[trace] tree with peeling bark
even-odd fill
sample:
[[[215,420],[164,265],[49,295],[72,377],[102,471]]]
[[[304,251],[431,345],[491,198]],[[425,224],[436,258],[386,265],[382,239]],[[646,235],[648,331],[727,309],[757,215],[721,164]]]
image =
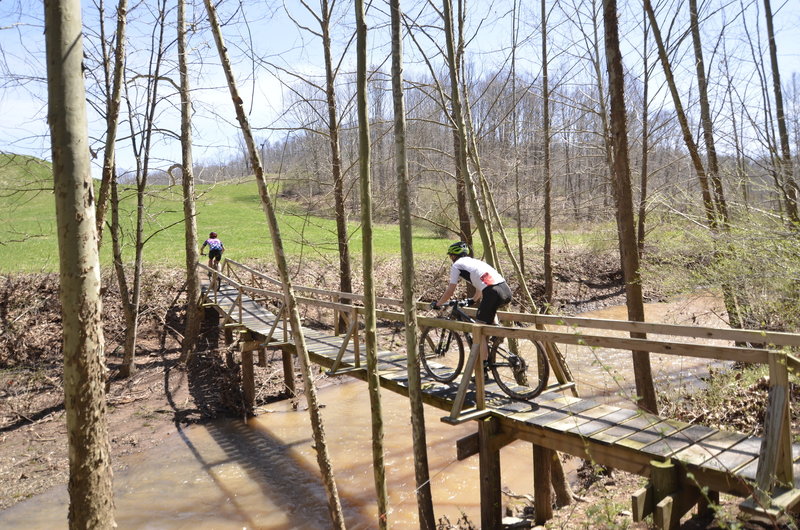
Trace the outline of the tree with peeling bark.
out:
[[[186,31],[185,0],[178,0],[177,28],[178,36],[178,54],[180,81],[182,180],[187,286],[187,307],[186,324],[180,360],[188,363],[195,348],[200,327],[201,311],[199,304],[201,292],[197,266],[199,259],[197,245],[196,198],[195,194],[192,149],[191,110],[191,99],[187,55],[187,36]]]
[[[283,287],[285,306],[290,322],[296,353],[300,363],[317,456],[317,460],[328,497],[328,509],[334,528],[345,529],[344,516],[328,452],[327,444],[315,386],[311,372],[311,363],[302,330],[302,324],[296,299],[293,288],[273,201],[265,180],[263,167],[237,85],[222,34],[215,7],[210,0],[204,0],[206,9],[219,56],[226,78],[238,122],[245,140],[258,187],[259,194],[269,227],[276,262]]]
[[[365,324],[364,330],[367,365],[367,379],[370,402],[372,433],[373,472],[378,505],[378,526],[383,529],[388,528],[388,500],[384,454],[384,435],[383,418],[380,393],[380,381],[377,363],[376,308],[376,297],[373,277],[374,271],[373,243],[372,201],[370,128],[368,110],[367,81],[367,30],[363,0],[354,1],[357,38],[356,52],[357,58],[357,106],[359,141],[359,161],[361,204],[361,215]]]
[[[80,2],[76,0],[49,1],[45,2],[48,109],[59,245],[60,297],[62,315],[64,363],[64,395],[69,451],[69,528],[74,529],[115,527],[111,464],[106,414],[104,341],[101,317],[100,273],[93,187],[90,168],[83,68],[83,47]]]
[[[633,321],[644,321],[644,308],[636,237],[634,225],[632,191],[631,187],[624,87],[625,81],[619,42],[619,33],[616,0],[603,0],[605,47],[610,97],[610,135],[613,164],[613,182],[620,256],[625,284],[628,318]],[[649,352],[632,352],[635,382],[639,407],[653,413],[657,413],[657,402],[650,363]],[[631,332],[633,338],[644,338],[644,334]]]
[[[431,493],[423,401],[418,353],[418,331],[416,305],[417,298],[414,263],[412,226],[410,209],[407,154],[406,149],[406,123],[403,87],[403,61],[401,21],[403,16],[399,0],[390,0],[392,52],[392,90],[394,106],[394,131],[395,157],[398,197],[398,212],[401,248],[402,281],[408,380],[416,485],[416,494],[420,526],[423,530],[435,530],[436,523]]]

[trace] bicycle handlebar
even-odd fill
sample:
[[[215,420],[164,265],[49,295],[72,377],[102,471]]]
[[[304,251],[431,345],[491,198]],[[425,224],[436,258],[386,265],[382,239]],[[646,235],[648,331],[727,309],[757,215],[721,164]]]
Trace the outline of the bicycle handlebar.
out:
[[[468,298],[460,300],[457,299],[451,300],[442,305],[441,307],[452,307],[456,306],[461,307],[466,307],[472,305],[472,299]]]

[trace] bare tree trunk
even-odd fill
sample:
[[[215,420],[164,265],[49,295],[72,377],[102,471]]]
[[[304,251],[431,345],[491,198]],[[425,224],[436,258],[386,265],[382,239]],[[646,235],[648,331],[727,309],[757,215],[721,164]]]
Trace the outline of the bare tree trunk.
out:
[[[143,252],[145,241],[144,233],[145,205],[145,197],[149,172],[150,150],[155,123],[157,106],[159,102],[158,90],[161,68],[165,50],[164,45],[164,35],[166,23],[166,0],[159,0],[157,15],[157,25],[153,31],[154,37],[153,62],[149,66],[152,70],[148,75],[147,105],[145,111],[143,138],[137,154],[137,170],[134,262],[131,295],[124,299],[127,323],[123,357],[119,372],[122,377],[128,377],[136,371],[135,358],[136,345],[138,338],[138,316],[140,305],[142,276],[143,272]],[[135,138],[133,120],[129,120],[131,127],[131,138]],[[132,106],[128,98],[128,107],[130,112]],[[121,276],[118,281],[124,281]]]
[[[726,226],[729,221],[727,208],[722,183],[719,172],[719,167],[713,132],[713,127],[708,96],[707,82],[699,26],[699,20],[697,0],[689,0],[690,12],[690,26],[695,56],[695,64],[698,81],[699,99],[704,140],[706,145],[707,170],[713,188],[715,205],[722,224]]]
[[[454,154],[456,158],[455,168],[457,209],[459,218],[459,227],[461,240],[467,242],[471,250],[475,248],[472,233],[472,227],[469,214],[470,196],[467,189],[467,180],[469,176],[468,166],[462,164],[460,157],[462,150],[466,150],[466,138],[460,133],[456,125],[453,129]],[[461,70],[461,60],[463,56],[459,51],[464,47],[461,18],[453,22],[452,15],[450,21],[457,24],[459,38],[456,40],[456,30],[450,25],[455,49],[452,59],[457,73]],[[474,288],[469,284],[468,289],[468,296],[474,295]],[[451,109],[451,119],[454,119],[454,110]]]
[[[700,156],[678,93],[677,88],[658,24],[650,0],[644,0],[644,7],[651,25],[658,49],[658,54],[673,101],[685,144],[687,148],[700,184],[704,210],[709,227],[716,230],[717,224],[717,214],[709,187],[707,175]]]
[[[516,0],[513,1],[512,22],[512,46],[511,69],[512,93],[512,107],[514,166],[514,181],[517,239],[517,251],[519,258],[520,271],[523,279],[525,272],[525,251],[523,241],[523,230],[522,197],[520,183],[518,124],[518,116],[517,112],[518,108],[516,84],[517,79],[516,68],[516,55],[518,43],[518,34],[519,22],[518,5]]]
[[[544,292],[545,312],[549,312],[553,301],[554,292],[552,262],[552,202],[550,159],[550,103],[548,79],[547,28],[547,11],[546,0],[541,0],[540,4],[541,10],[542,79],[543,131],[543,169],[544,191],[544,235],[543,256]]]
[[[648,60],[648,23],[646,13],[643,13],[643,48],[642,52],[643,62],[643,77],[642,81],[643,87],[642,112],[642,148],[641,159],[640,192],[636,235],[637,239],[637,248],[640,261],[643,255],[645,242],[648,188],[649,136],[649,88],[650,68]]]
[[[604,16],[606,59],[609,78],[610,106],[611,144],[613,151],[615,200],[621,262],[624,276],[629,321],[644,321],[644,311],[639,263],[634,225],[627,136],[626,113],[624,97],[624,73],[619,45],[617,10],[616,0],[603,0]],[[653,413],[657,413],[657,403],[648,352],[633,352],[633,362],[637,393],[639,399],[638,406]],[[639,333],[631,333],[632,337],[644,337]]]
[[[491,252],[491,245],[482,214],[479,207],[475,187],[469,172],[467,157],[467,129],[465,124],[460,94],[457,55],[454,42],[452,7],[452,0],[443,0],[443,8],[444,27],[451,87],[452,120],[459,139],[456,155],[456,161],[463,176],[473,216],[481,237],[482,243],[485,251]],[[496,265],[489,255],[487,259],[492,265]]]
[[[345,206],[344,179],[342,168],[339,134],[339,122],[335,91],[335,75],[332,62],[330,33],[331,9],[327,0],[321,0],[321,13],[320,24],[322,32],[323,48],[326,76],[326,99],[328,112],[329,141],[331,153],[332,174],[333,178],[340,274],[340,291],[352,293],[352,275],[349,250],[347,223],[347,211]],[[345,303],[350,303],[350,300],[339,300]]]
[[[50,127],[60,264],[60,296],[63,332],[65,404],[69,452],[69,528],[74,529],[115,527],[110,452],[106,420],[104,346],[101,316],[100,273],[92,182],[90,168],[83,68],[83,46],[80,2],[76,0],[47,1],[45,3],[46,47],[48,91],[48,123]]]
[[[388,501],[384,457],[384,432],[380,391],[380,383],[377,363],[376,312],[376,297],[373,276],[374,271],[372,209],[370,133],[367,94],[367,28],[364,19],[364,0],[355,0],[355,15],[357,30],[357,105],[359,136],[359,153],[361,204],[363,269],[365,320],[365,340],[367,363],[367,378],[371,409],[373,466],[374,480],[378,504],[378,527],[384,529],[388,527]]]
[[[790,149],[789,136],[787,130],[777,53],[770,0],[764,0],[766,22],[767,26],[775,103],[781,149],[778,167],[778,172],[781,176],[780,181],[781,187],[784,197],[784,201],[790,220],[796,224],[800,223],[800,217],[798,213],[798,195],[800,195],[800,189],[793,177],[793,166]]]
[[[468,244],[472,250],[473,247],[472,230],[468,207],[469,201],[466,188],[465,177],[461,165],[457,160],[455,166],[456,194],[456,202],[459,221],[459,229],[460,239]],[[461,142],[459,138],[458,132],[454,127],[453,135],[454,152],[457,158],[461,148]]]
[[[480,205],[476,209],[480,214],[476,223],[481,231],[487,233],[484,242],[484,258],[488,263],[492,263],[502,275],[502,267],[499,261],[496,241],[494,235],[494,229],[491,211],[492,193],[488,183],[483,174],[478,151],[476,136],[473,126],[470,101],[466,87],[462,82],[462,91],[464,95],[464,101],[462,107],[465,118],[465,123],[467,139],[467,153],[468,161],[472,160],[478,182],[477,182],[480,192],[476,200]],[[468,289],[469,297],[475,293]],[[470,176],[470,186],[474,181]],[[482,215],[485,210],[486,216]]]
[[[328,453],[326,439],[319,405],[310,367],[311,363],[302,330],[302,324],[294,293],[272,198],[265,182],[263,168],[237,86],[220,28],[215,8],[211,0],[204,1],[220,58],[226,77],[238,121],[247,145],[257,182],[260,197],[270,230],[275,259],[280,274],[296,352],[300,361],[317,455],[317,459],[328,496],[328,508],[334,528],[344,529],[345,525],[343,512]]]
[[[742,195],[742,202],[746,210],[749,209],[749,186],[745,169],[744,152],[740,138],[740,132],[736,117],[737,110],[733,100],[734,81],[730,72],[729,63],[729,57],[724,39],[723,41],[723,57],[726,80],[726,97],[730,111],[731,121],[731,131],[734,145],[736,174],[738,183],[741,187]]]
[[[403,89],[402,14],[400,7],[400,0],[390,0],[392,37],[392,86],[394,110],[395,157],[398,192],[399,230],[400,228],[403,301],[405,320],[405,333],[407,357],[407,371],[410,403],[417,500],[420,526],[424,530],[435,530],[436,524],[430,482],[425,423],[418,354],[418,331],[416,307],[417,294],[415,286],[416,271],[414,265],[412,224],[411,220],[407,164],[405,107]]]
[[[115,146],[121,96],[121,88],[125,65],[125,54],[127,10],[127,0],[120,0],[117,10],[116,45],[114,55],[114,63],[113,82],[111,86],[107,86],[107,107],[106,121],[107,127],[104,149],[103,165],[100,189],[96,207],[96,221],[98,237],[98,249],[102,243],[102,238],[111,180],[116,169],[115,162]],[[107,72],[110,62],[106,59],[104,66]],[[104,24],[102,20],[99,25],[103,28]],[[105,42],[103,38],[103,47],[105,51]]]
[[[181,119],[182,180],[187,278],[187,310],[185,331],[180,360],[188,363],[195,348],[200,327],[201,313],[199,304],[200,298],[200,282],[197,267],[199,257],[197,247],[197,231],[192,150],[191,114],[191,98],[187,65],[185,0],[178,0],[178,54],[180,77]]]
[[[606,98],[606,90],[603,81],[600,48],[600,41],[598,33],[599,29],[597,21],[598,12],[596,8],[597,0],[591,0],[592,12],[592,23],[593,37],[592,41],[593,53],[591,61],[594,68],[597,81],[597,92],[600,120],[600,124],[602,128],[603,145],[605,160],[609,173],[613,173],[613,156],[610,138],[609,111],[608,113]],[[608,190],[609,178],[603,178],[603,207],[608,206],[608,201],[609,195]]]

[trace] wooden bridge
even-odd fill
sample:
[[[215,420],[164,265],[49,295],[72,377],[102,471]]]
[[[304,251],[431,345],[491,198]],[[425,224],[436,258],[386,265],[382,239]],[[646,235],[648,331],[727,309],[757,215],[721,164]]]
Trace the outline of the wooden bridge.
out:
[[[696,505],[699,511],[710,509],[722,493],[742,497],[741,509],[772,520],[800,504],[800,445],[791,443],[788,372],[800,373],[800,361],[785,350],[800,348],[800,335],[794,334],[500,312],[498,316],[506,327],[475,325],[420,316],[418,325],[444,327],[473,333],[474,345],[464,370],[475,374],[474,382],[463,376],[460,383],[441,384],[422,375],[423,402],[449,412],[442,420],[450,423],[477,422],[477,432],[457,442],[459,459],[480,454],[482,528],[501,528],[500,448],[519,438],[533,444],[535,509],[537,524],[553,517],[549,466],[555,451],[568,453],[606,466],[649,477],[649,485],[632,495],[633,515],[636,522],[652,514],[657,527],[673,528]],[[531,402],[510,399],[493,384],[484,384],[483,371],[473,369],[488,334],[553,344],[569,344],[768,365],[771,378],[763,438],[692,424],[637,411],[632,403],[627,409],[580,398],[562,371],[555,370],[557,381]],[[221,314],[227,342],[238,332],[245,399],[252,405],[254,398],[254,351],[263,363],[266,349],[282,351],[286,386],[294,391],[293,346],[284,309],[284,297],[280,282],[242,264],[226,259],[223,273],[199,266],[212,277],[204,292],[203,304]],[[344,334],[302,329],[311,360],[337,374],[345,374],[365,380],[358,324],[364,312],[361,295],[294,286],[298,304],[333,313],[332,322],[347,321]],[[377,360],[381,387],[408,396],[406,354],[380,352]],[[379,306],[393,309],[377,311],[378,319],[404,323],[401,300],[378,298]],[[649,338],[610,337],[592,334],[596,330],[617,330]]]

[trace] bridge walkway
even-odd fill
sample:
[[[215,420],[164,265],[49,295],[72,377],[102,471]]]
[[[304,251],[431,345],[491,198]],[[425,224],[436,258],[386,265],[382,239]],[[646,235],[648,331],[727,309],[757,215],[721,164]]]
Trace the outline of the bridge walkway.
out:
[[[706,507],[724,493],[746,498],[741,508],[770,518],[792,509],[800,502],[800,445],[791,443],[785,423],[788,406],[770,404],[778,411],[768,415],[767,437],[758,437],[669,419],[630,408],[609,405],[576,397],[561,390],[547,391],[528,403],[511,399],[489,381],[482,390],[471,384],[462,385],[461,407],[455,405],[459,400],[459,381],[444,385],[421,374],[424,403],[451,413],[442,420],[457,423],[473,420],[488,427],[458,442],[459,459],[481,452],[488,452],[497,469],[482,469],[498,490],[485,492],[486,504],[499,495],[499,449],[518,438],[534,445],[534,464],[553,451],[569,453],[595,463],[651,478],[651,483],[633,496],[634,520],[653,514],[657,527],[673,527],[693,506]],[[246,352],[263,348],[281,349],[287,357],[294,347],[284,321],[264,306],[264,300],[281,300],[282,292],[261,288],[246,288],[238,281],[221,274],[216,284],[204,290],[205,304],[223,316],[226,328],[245,332],[248,346],[241,348],[244,374],[253,372],[247,369]],[[326,368],[365,380],[366,374],[360,359],[356,321],[347,335],[336,335],[325,330],[302,328],[311,361]],[[409,395],[405,353],[378,352],[378,367],[381,387],[403,395]],[[333,302],[300,298],[297,302],[353,312],[357,316],[358,309]],[[742,347],[738,354],[757,358],[768,350]],[[549,485],[534,477],[537,495],[549,495]],[[498,509],[486,508],[484,524],[498,521]],[[691,344],[682,347],[692,353],[707,355],[707,348],[694,351]],[[663,480],[672,484],[666,493],[656,491]],[[649,346],[650,351],[670,350],[661,343]],[[721,347],[717,349],[728,356],[734,347]],[[437,324],[435,319],[419,319],[427,325]],[[585,334],[581,339],[591,343],[594,338]],[[768,491],[759,490],[758,484],[768,484]],[[547,509],[536,518],[547,518]],[[771,471],[771,480],[762,476]],[[545,332],[554,338],[560,334]]]

